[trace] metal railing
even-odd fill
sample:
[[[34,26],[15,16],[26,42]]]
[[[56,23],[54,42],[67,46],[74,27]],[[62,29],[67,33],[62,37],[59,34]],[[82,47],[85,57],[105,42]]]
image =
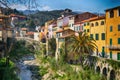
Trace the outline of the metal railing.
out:
[[[120,45],[109,45],[108,49],[109,47],[109,50],[120,50]]]

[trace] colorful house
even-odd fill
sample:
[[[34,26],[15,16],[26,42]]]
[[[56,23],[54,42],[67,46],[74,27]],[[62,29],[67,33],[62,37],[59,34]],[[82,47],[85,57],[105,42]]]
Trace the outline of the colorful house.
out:
[[[69,23],[68,23],[71,30],[74,30],[74,24],[75,20],[74,22],[75,18],[74,15],[70,15],[72,16],[69,16]]]
[[[39,32],[34,32],[34,40],[39,41]]]
[[[34,39],[34,32],[30,31],[31,32],[27,32],[27,37]]]
[[[90,36],[90,19],[88,19],[83,21],[82,20],[83,26],[83,31],[86,33]]]
[[[99,53],[100,56],[104,56],[104,52],[102,55],[103,50],[106,50],[104,49],[105,47],[105,43],[106,37],[105,39],[106,32],[105,19],[105,17],[103,16],[97,16],[99,17],[94,17],[89,19],[90,23],[89,21],[90,29],[89,26],[86,26],[87,28],[83,30],[87,30],[85,31],[90,32],[90,37],[94,38],[96,42],[97,48],[94,53],[96,54],[94,55],[98,55]],[[88,21],[87,24],[86,24],[83,26],[88,25]]]
[[[48,29],[50,25],[54,20],[50,20],[46,22],[45,23],[45,30],[44,28],[45,31],[44,32],[46,36],[47,39],[49,33],[48,30]]]
[[[117,60],[120,60],[120,6],[119,6],[117,7],[116,7],[105,10],[106,12],[106,34],[107,32],[106,37],[106,47],[107,47],[106,51],[109,56],[109,58]]]
[[[92,13],[86,12],[85,12],[77,15],[75,15],[75,19],[74,22],[75,20],[74,25],[74,30],[78,32],[79,31],[85,31],[83,30],[84,28],[84,23],[82,21],[89,19],[93,17],[94,17],[98,16]]]
[[[66,29],[64,30],[60,30],[56,32],[56,45],[57,43],[56,48],[56,53],[55,54],[56,58],[58,58],[60,54],[61,45],[65,42],[66,38],[67,37],[71,36],[75,34],[75,31],[74,31],[70,29]]]
[[[20,36],[23,37],[25,37],[27,35],[28,29],[26,28],[21,28],[20,32]],[[18,36],[19,36],[19,34],[15,34]]]
[[[45,31],[45,26],[43,26],[40,28],[39,39],[40,41],[44,43],[46,42],[46,38]]]

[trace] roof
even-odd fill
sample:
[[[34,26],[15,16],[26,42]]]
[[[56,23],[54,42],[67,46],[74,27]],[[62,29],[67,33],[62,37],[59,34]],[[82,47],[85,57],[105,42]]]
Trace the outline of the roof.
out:
[[[80,14],[79,14],[75,16],[75,23],[78,22],[76,23],[81,23],[81,21],[83,21],[93,17],[96,17],[97,15],[89,12],[85,12]]]
[[[3,14],[0,13],[0,18],[8,18],[10,17]]]
[[[74,35],[75,31],[74,31],[70,29],[65,29],[67,30],[62,30],[55,32],[58,33],[62,32],[63,35],[58,38],[63,38],[68,37],[72,35]],[[67,33],[66,34],[66,32],[67,32]]]
[[[73,32],[72,34],[68,34],[64,36],[59,37],[61,38],[69,37],[75,34]]]
[[[21,30],[27,30],[27,28],[21,28]]]
[[[34,35],[34,32],[27,32],[27,35]]]
[[[105,16],[96,16],[98,17],[94,17],[80,22],[83,22],[81,23],[92,21],[96,20],[105,19]]]
[[[76,32],[70,29],[66,29],[64,30],[59,30],[55,32],[58,33],[66,31],[71,31]]]
[[[107,11],[120,8],[120,6],[118,6],[116,7],[111,8],[104,10]]]
[[[8,15],[11,17],[16,17],[23,18],[27,18],[25,16],[13,14]]]

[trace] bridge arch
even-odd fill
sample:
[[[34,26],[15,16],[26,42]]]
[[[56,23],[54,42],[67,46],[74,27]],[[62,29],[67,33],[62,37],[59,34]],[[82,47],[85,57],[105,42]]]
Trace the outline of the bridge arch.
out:
[[[23,40],[27,42],[29,44],[33,46],[31,47],[35,50],[37,50],[37,48],[40,44],[40,42],[35,40],[31,38],[23,37],[16,37],[16,40]]]
[[[102,74],[107,77],[107,68],[105,66],[102,70]]]
[[[115,80],[116,76],[115,75],[115,71],[113,70],[110,71],[110,76],[109,80]]]
[[[101,70],[99,66],[96,67],[96,72],[99,73],[100,73]]]

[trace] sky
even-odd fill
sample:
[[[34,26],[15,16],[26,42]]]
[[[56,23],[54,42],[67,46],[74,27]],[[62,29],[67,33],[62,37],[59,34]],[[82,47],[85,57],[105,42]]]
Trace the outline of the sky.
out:
[[[74,11],[90,12],[92,12],[104,13],[104,10],[118,6],[120,6],[120,0],[34,0],[32,1],[36,1],[37,5],[39,5],[37,8],[38,10],[45,11],[57,10],[64,9],[68,8]],[[28,9],[27,6],[20,4],[15,4],[10,6],[13,8],[15,8],[19,10],[24,10]]]

